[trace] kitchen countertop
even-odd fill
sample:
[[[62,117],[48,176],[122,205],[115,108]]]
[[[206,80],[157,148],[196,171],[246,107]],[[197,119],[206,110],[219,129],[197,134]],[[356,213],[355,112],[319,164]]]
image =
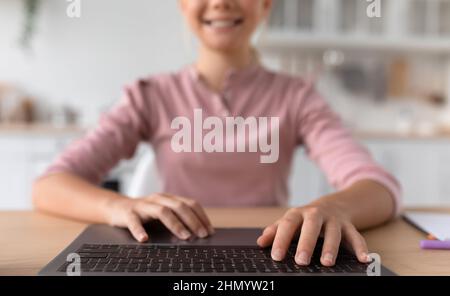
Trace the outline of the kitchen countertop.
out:
[[[88,128],[74,125],[59,127],[49,124],[42,123],[42,124],[4,124],[0,124],[0,135],[16,135],[20,134],[51,135],[81,135],[87,131]],[[404,133],[392,131],[354,131],[353,133],[356,138],[362,140],[378,140],[376,139],[385,140],[441,140],[450,139],[450,131],[442,131],[431,134],[423,134],[414,132],[412,133]]]
[[[85,131],[85,129],[79,126],[71,125],[72,126],[57,127],[53,125],[49,124],[8,124],[2,123],[0,126],[0,134],[12,135],[17,134],[53,134],[57,135],[76,134],[83,134]]]

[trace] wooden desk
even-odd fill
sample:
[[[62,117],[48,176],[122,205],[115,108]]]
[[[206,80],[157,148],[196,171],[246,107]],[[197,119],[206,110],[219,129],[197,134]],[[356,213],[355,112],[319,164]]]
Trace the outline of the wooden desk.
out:
[[[82,223],[63,219],[29,211],[31,212],[0,212],[0,275],[34,275],[64,248],[83,230],[86,225]],[[450,251],[439,251],[421,250],[418,242],[426,236],[402,220],[398,219],[386,225],[364,232],[370,251],[380,254],[384,265],[400,275],[450,275]],[[280,217],[285,209],[277,208],[215,209],[211,208],[206,210],[215,227],[263,227]]]

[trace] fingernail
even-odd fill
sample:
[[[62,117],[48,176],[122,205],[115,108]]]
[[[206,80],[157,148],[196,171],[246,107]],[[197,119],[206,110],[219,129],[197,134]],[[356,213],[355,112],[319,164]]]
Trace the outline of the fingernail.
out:
[[[258,237],[256,242],[258,246],[263,247],[264,246],[263,242],[262,237]]]
[[[334,258],[333,254],[329,253],[326,253],[322,258],[323,261],[327,264],[332,264],[334,259]]]
[[[143,241],[147,240],[148,236],[144,233],[141,233],[138,235],[139,241],[143,242]]]
[[[308,265],[309,263],[309,258],[308,254],[304,251],[302,251],[296,256],[296,260],[297,264],[302,265]]]
[[[372,260],[371,259],[370,256],[366,253],[365,252],[361,254],[361,258],[362,258],[364,262],[368,262]]]
[[[278,261],[282,260],[282,254],[283,256],[281,249],[276,249],[272,250],[272,259]]]
[[[181,237],[184,239],[186,239],[190,237],[192,235],[186,230],[182,230],[181,233]]]
[[[206,230],[206,229],[203,228],[198,231],[198,236],[202,237],[203,238],[207,236],[208,234]]]

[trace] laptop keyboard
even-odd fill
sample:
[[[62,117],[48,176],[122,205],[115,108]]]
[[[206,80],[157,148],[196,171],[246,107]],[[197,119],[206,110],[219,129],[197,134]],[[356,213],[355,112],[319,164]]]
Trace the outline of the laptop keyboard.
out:
[[[203,246],[148,244],[117,245],[113,244],[84,244],[75,252],[81,256],[81,273],[98,272],[160,273],[254,273],[365,273],[367,265],[358,262],[355,256],[344,250],[340,251],[335,267],[323,267],[320,262],[320,248],[317,247],[309,266],[298,266],[293,259],[297,247],[293,245],[288,249],[288,254],[284,260],[278,262],[271,259],[270,248],[260,248],[256,246],[217,246],[207,245]],[[66,262],[57,271],[65,272],[70,262]]]

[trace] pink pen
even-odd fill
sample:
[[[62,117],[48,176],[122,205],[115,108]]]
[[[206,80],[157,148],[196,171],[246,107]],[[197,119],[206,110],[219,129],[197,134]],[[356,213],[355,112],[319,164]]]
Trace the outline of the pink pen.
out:
[[[450,250],[450,241],[431,240],[423,240],[420,242],[420,246],[422,249],[426,249],[445,250]]]

